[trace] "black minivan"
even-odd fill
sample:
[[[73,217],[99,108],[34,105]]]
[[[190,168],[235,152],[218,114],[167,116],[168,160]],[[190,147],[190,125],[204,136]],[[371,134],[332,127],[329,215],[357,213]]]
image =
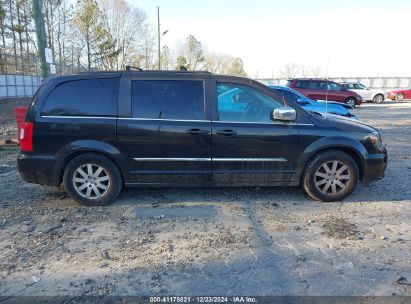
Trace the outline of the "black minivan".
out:
[[[387,153],[378,132],[372,127],[354,120],[326,117],[305,111],[295,103],[280,96],[261,83],[245,78],[216,75],[205,72],[147,71],[88,73],[57,77],[48,80],[37,90],[20,134],[21,151],[18,157],[18,167],[21,176],[26,182],[57,186],[62,183],[72,198],[85,205],[106,205],[114,201],[124,186],[196,187],[201,186],[302,186],[312,198],[322,201],[337,201],[343,199],[353,191],[358,181],[367,182],[383,178],[387,162]]]

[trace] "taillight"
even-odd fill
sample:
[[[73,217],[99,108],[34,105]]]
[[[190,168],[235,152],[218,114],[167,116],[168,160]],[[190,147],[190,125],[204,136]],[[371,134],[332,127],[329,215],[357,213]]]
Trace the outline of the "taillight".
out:
[[[33,137],[34,123],[32,122],[24,122],[22,127],[20,130],[19,139],[20,137],[20,145],[21,151],[28,152],[33,152]]]

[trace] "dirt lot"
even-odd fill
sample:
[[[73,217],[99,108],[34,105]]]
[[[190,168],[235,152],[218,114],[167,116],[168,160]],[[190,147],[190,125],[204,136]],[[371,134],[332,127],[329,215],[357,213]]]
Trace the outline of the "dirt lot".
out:
[[[16,170],[17,146],[0,146],[0,295],[65,295],[74,296],[97,295],[360,295],[411,295],[411,102],[388,102],[381,105],[367,104],[354,111],[361,119],[374,125],[380,130],[389,150],[389,165],[384,179],[367,186],[359,186],[352,196],[340,203],[320,203],[312,201],[299,189],[287,188],[209,189],[172,189],[126,190],[114,205],[102,208],[84,208],[65,196],[64,192],[22,182]],[[1,135],[10,137],[13,133],[13,124],[2,116]]]

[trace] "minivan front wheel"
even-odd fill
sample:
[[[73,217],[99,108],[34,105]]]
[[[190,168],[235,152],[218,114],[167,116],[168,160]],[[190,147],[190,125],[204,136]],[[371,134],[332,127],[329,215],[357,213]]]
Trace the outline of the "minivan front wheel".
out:
[[[317,200],[329,202],[330,201],[339,201],[343,199],[353,192],[357,184],[359,173],[358,166],[351,156],[341,151],[332,150],[320,154],[310,161],[306,168],[303,178],[303,186],[308,195]]]
[[[102,155],[96,154],[88,153],[78,156],[69,162],[65,169],[63,177],[63,183],[66,190],[71,197],[78,202],[84,205],[91,206],[96,206],[107,205],[113,202],[117,197],[121,191],[122,185],[121,175],[116,165],[109,159]]]

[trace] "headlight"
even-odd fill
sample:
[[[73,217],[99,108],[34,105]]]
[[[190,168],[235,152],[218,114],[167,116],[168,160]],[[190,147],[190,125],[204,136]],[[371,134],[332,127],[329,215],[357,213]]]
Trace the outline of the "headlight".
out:
[[[372,132],[368,135],[367,135],[365,139],[369,141],[373,144],[375,145],[381,143],[382,141],[379,133],[377,132]]]

